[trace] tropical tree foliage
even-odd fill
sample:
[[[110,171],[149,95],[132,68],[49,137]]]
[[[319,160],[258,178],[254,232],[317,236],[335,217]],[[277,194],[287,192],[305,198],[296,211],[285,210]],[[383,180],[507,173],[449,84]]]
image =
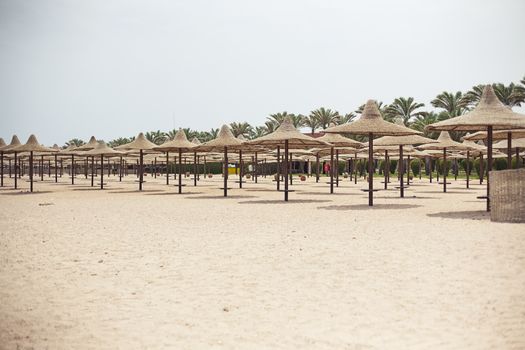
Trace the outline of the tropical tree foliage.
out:
[[[337,124],[338,121],[340,116],[338,112],[334,110],[332,110],[328,108],[321,107],[321,108],[314,110],[310,112],[310,117],[314,118],[317,120],[318,126],[319,128],[324,129],[328,128],[331,124]]]
[[[444,91],[436,96],[436,98],[431,101],[431,105],[437,108],[444,109],[447,114],[449,118],[455,117],[464,114],[467,110],[467,104],[461,91],[454,93]]]
[[[511,83],[507,86],[501,83],[494,83],[492,85],[495,93],[499,100],[506,105],[510,107],[519,106],[525,102],[525,89],[522,85]],[[479,101],[481,97],[482,92],[485,86],[480,84],[475,86],[469,91],[464,95],[464,103],[470,107],[475,106]]]
[[[78,147],[83,145],[86,143],[82,140],[77,138],[74,138],[66,142],[66,147],[73,145],[73,146]]]
[[[251,125],[249,123],[245,122],[233,122],[230,124],[230,128],[234,136],[237,137],[241,135],[246,138],[248,138],[252,129],[253,129]]]
[[[399,97],[394,100],[394,102],[386,107],[385,112],[384,118],[389,121],[393,121],[400,117],[405,125],[409,125],[416,116],[420,116],[425,114],[426,112],[418,110],[423,107],[424,107],[424,103],[419,103],[415,102],[413,97],[403,98],[405,97]]]
[[[166,141],[167,137],[167,135],[166,133],[159,130],[155,131],[146,132],[144,135],[149,141],[159,145]]]

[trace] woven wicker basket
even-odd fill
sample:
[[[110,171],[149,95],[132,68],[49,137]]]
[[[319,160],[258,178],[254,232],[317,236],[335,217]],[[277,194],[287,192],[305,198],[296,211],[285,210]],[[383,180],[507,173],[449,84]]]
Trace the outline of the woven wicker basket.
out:
[[[508,222],[525,223],[525,168],[522,169],[495,171],[490,171],[490,190],[491,212],[491,221],[502,222]]]

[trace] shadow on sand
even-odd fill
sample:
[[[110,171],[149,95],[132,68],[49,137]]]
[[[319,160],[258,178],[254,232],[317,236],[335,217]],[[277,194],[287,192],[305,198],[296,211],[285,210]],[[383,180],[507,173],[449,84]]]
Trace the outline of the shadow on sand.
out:
[[[241,204],[283,204],[294,203],[298,204],[313,203],[319,203],[332,202],[329,200],[324,200],[304,199],[305,200],[297,199],[291,199],[287,202],[282,199],[278,200],[262,200],[246,201],[242,201],[238,203]]]
[[[330,193],[328,188],[327,190],[326,188],[326,192],[320,192],[322,191],[317,192],[305,191],[297,191],[296,194],[301,195],[324,195],[335,196],[339,195],[342,196],[357,195],[361,195],[361,193],[354,192],[348,193],[344,193],[338,192]]]
[[[235,199],[252,198],[256,198],[256,196],[242,195],[229,195],[226,197],[225,197],[222,195],[218,195],[216,196],[202,196],[190,197],[186,197],[184,198],[191,199]],[[186,193],[189,194],[191,193]]]
[[[421,205],[403,204],[376,204],[373,206],[369,206],[366,204],[360,204],[356,205],[335,205],[322,207],[318,207],[317,209],[332,210],[344,210],[342,211],[349,210],[398,210],[411,209],[421,207]]]
[[[490,213],[483,210],[479,210],[477,211],[464,211],[446,212],[442,212],[427,214],[428,217],[432,217],[452,219],[460,219],[483,220],[490,220]]]
[[[138,190],[133,190],[115,191],[111,191],[113,190],[108,191],[108,193],[116,194],[139,193],[137,194],[143,193],[148,193],[159,192],[163,192],[163,190],[144,190],[140,191],[137,189]]]
[[[35,190],[34,192],[30,192],[29,190],[20,191],[22,190],[16,189],[18,190],[13,190],[17,192],[8,192],[0,193],[0,195],[6,195],[10,196],[21,195],[31,195],[44,194],[53,193],[53,191],[41,191]]]
[[[178,192],[152,192],[150,193],[145,193],[145,195],[156,196],[176,195],[196,195],[204,193],[205,192],[183,192],[179,194]]]

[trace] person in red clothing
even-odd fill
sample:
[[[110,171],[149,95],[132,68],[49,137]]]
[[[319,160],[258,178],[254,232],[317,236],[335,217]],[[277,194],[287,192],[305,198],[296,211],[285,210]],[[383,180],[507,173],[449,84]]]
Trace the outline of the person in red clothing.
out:
[[[330,165],[327,161],[324,165],[323,169],[323,173],[325,174],[329,174],[330,172]]]

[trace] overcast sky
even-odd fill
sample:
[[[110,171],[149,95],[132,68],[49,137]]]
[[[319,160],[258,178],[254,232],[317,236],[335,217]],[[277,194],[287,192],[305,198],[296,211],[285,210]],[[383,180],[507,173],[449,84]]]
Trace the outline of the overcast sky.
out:
[[[430,108],[430,100],[442,91],[466,91],[475,84],[491,82],[518,82],[525,74],[525,0],[343,1],[266,0],[262,1],[235,0],[139,1],[122,0],[52,1],[0,0],[0,135],[7,143],[15,132],[24,143],[30,133],[35,133],[42,144],[63,143],[72,138],[88,139],[92,135],[106,140],[158,129],[166,131],[178,127],[207,130],[235,121],[247,121],[254,125],[262,124],[270,113],[284,111],[307,114],[313,109],[324,106],[347,114],[370,98],[390,103],[394,98],[412,96]]]

